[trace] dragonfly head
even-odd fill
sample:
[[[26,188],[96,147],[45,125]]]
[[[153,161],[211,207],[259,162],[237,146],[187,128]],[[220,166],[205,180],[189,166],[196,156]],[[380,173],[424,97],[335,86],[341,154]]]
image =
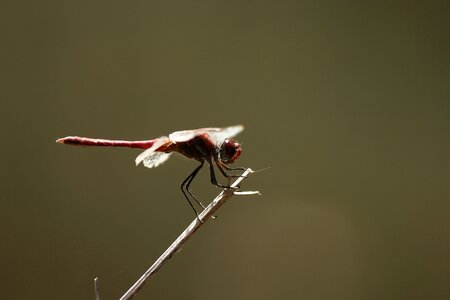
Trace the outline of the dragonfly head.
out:
[[[221,144],[219,148],[219,157],[222,162],[226,164],[228,164],[232,163],[236,160],[237,160],[241,153],[241,148],[240,144],[236,141],[232,139],[225,139]]]

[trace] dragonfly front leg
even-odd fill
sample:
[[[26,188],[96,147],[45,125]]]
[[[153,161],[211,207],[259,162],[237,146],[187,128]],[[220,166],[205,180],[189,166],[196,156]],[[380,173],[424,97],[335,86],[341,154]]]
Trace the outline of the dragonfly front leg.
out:
[[[236,170],[240,170],[244,171],[248,168],[240,167],[234,168],[230,167],[222,162],[221,161],[217,161],[218,165],[219,164],[226,169],[231,171]]]
[[[233,168],[232,168],[228,166],[219,160],[216,159],[215,161],[218,168],[225,177],[231,179],[229,178],[233,178],[242,177],[242,175],[230,175],[226,173],[223,169],[224,168],[230,171],[237,170],[241,170],[245,171],[247,169],[243,167]]]
[[[219,183],[218,182],[215,175],[213,163],[212,162],[210,158],[209,162],[210,166],[210,176],[211,182],[212,184],[222,188],[230,188],[231,176],[226,173],[220,166],[217,162],[218,161],[215,161],[218,168],[224,177],[228,178],[228,185],[223,185]]]

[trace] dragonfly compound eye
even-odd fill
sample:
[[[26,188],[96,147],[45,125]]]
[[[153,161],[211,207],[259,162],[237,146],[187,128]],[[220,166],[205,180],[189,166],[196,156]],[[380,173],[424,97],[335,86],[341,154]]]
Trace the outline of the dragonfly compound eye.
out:
[[[225,140],[224,140],[220,148],[220,158],[222,162],[227,164],[232,163],[236,160],[237,160],[241,153],[241,147],[239,143],[232,139],[227,139]]]

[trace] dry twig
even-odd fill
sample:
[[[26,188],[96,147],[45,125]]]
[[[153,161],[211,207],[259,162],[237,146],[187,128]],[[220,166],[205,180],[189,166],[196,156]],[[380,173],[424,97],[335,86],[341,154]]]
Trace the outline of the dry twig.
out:
[[[139,279],[120,299],[121,300],[131,299],[143,286],[149,278],[157,272],[163,265],[166,262],[181,248],[194,233],[210,219],[214,216],[215,212],[233,195],[243,195],[260,194],[256,191],[248,192],[240,192],[236,191],[240,183],[253,172],[249,167],[232,185],[230,189],[226,189],[221,192],[206,208],[199,216],[199,219],[196,218],[170,246],[155,262]]]

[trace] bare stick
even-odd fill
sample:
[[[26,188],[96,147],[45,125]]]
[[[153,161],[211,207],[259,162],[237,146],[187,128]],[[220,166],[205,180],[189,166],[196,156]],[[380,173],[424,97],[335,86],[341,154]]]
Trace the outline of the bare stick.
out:
[[[187,241],[198,229],[214,216],[215,212],[235,193],[235,189],[239,187],[239,184],[253,172],[249,167],[231,186],[231,188],[223,190],[206,208],[199,216],[199,220],[197,217],[172,244],[138,280],[120,299],[121,300],[131,299],[143,286],[147,280],[159,270],[165,262],[167,262]],[[258,192],[254,192],[250,194],[258,194]]]
[[[99,300],[99,294],[98,281],[98,277],[95,277],[94,279],[95,295],[95,300]]]

